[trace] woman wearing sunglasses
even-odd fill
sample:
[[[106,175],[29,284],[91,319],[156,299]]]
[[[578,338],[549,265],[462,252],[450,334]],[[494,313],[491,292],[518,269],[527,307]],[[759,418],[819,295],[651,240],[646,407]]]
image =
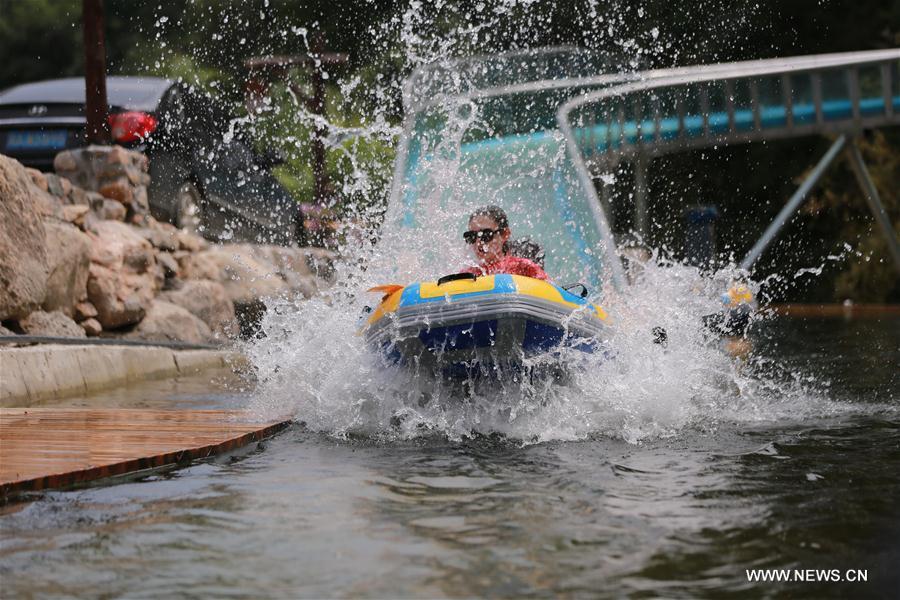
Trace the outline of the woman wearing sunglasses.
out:
[[[476,275],[505,274],[521,275],[548,281],[549,277],[540,266],[530,259],[511,255],[509,241],[511,234],[506,213],[499,206],[491,205],[476,209],[469,218],[468,229],[463,235],[465,242],[472,246],[479,263],[479,265],[463,270]]]

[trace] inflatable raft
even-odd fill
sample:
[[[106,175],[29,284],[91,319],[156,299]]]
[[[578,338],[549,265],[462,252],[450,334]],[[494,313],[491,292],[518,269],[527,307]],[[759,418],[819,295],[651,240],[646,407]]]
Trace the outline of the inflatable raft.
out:
[[[434,281],[414,283],[406,286],[394,285],[380,286],[370,289],[384,294],[380,304],[368,315],[362,332],[368,343],[393,362],[448,375],[468,375],[521,367],[527,359],[538,355],[561,356],[567,350],[593,354],[601,349],[607,318],[603,309],[582,297],[552,283],[523,276],[503,274],[483,276],[461,273]]]

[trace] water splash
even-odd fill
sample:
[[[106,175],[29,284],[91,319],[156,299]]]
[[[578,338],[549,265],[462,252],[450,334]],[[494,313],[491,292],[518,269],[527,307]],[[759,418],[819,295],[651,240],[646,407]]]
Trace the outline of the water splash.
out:
[[[368,298],[348,293],[349,286],[300,304],[280,300],[272,304],[263,324],[269,338],[247,349],[258,370],[259,384],[251,408],[263,417],[289,413],[312,429],[339,436],[358,435],[405,439],[438,434],[455,440],[474,434],[498,433],[529,443],[553,440],[579,440],[601,435],[638,443],[648,439],[674,436],[686,430],[713,431],[722,424],[791,421],[854,413],[854,406],[827,398],[827,381],[790,371],[762,355],[744,363],[725,354],[717,337],[703,327],[702,317],[719,309],[722,286],[737,274],[733,268],[720,270],[711,277],[702,276],[699,270],[655,256],[648,262],[630,294],[609,297],[607,306],[615,324],[606,342],[614,355],[562,356],[562,361],[578,361],[567,381],[518,379],[462,394],[459,385],[384,363],[359,337],[357,316]],[[666,347],[655,343],[652,328],[663,327],[669,335]],[[555,355],[534,360],[556,360]]]
[[[357,128],[312,114],[295,97],[288,117],[304,129],[326,129],[329,148],[340,150],[351,166],[340,191],[346,197],[364,198],[349,226],[361,229],[346,237],[335,288],[306,302],[272,299],[262,323],[262,338],[244,348],[256,370],[259,384],[251,408],[262,417],[290,414],[313,429],[339,435],[359,434],[406,438],[436,433],[453,438],[496,431],[527,442],[606,435],[633,441],[674,435],[688,427],[715,428],[720,421],[754,421],[845,409],[830,403],[813,383],[759,358],[744,366],[728,357],[702,322],[702,316],[721,310],[720,295],[732,279],[744,276],[729,266],[706,278],[695,268],[654,255],[629,293],[606,292],[602,302],[614,321],[608,344],[615,357],[581,358],[569,381],[511,381],[467,396],[448,383],[385,365],[358,334],[364,307],[378,301],[364,291],[371,285],[431,278],[468,260],[455,234],[474,203],[484,204],[477,177],[461,176],[462,148],[467,133],[480,128],[491,135],[492,123],[475,104],[451,100],[435,109],[435,117],[446,121],[439,144],[431,148],[429,188],[421,194],[425,207],[417,236],[391,226],[382,229],[377,247],[367,245],[387,195],[385,166],[366,160],[353,140],[370,139],[393,145],[401,131],[392,119],[401,89],[395,77],[379,75],[366,80],[354,75],[339,82],[342,97],[357,98],[361,89],[375,106]],[[376,65],[407,75],[424,64],[456,57],[566,43],[605,50],[616,71],[736,58],[748,31],[766,24],[758,6],[735,8],[721,1],[671,10],[690,12],[673,17],[653,14],[642,4],[584,2],[566,9],[527,0],[478,3],[472,11],[451,2],[426,3],[413,0],[388,18],[365,26]],[[564,157],[551,151],[562,147],[558,139],[547,157],[532,148],[520,155],[523,178],[542,179]],[[308,50],[308,29],[272,22],[275,39],[299,39]],[[226,10],[213,34],[215,44],[222,44],[222,31],[241,26],[241,17],[230,20]],[[262,128],[267,117],[285,118],[265,104],[247,123]],[[448,87],[463,91],[470,83],[463,73],[449,72]],[[667,347],[653,342],[652,328],[663,327],[669,336]],[[392,226],[401,216],[401,206],[390,206],[386,220]],[[566,31],[559,21],[581,23],[581,30]],[[282,142],[300,148],[299,138],[287,136]],[[162,19],[154,27],[166,30]]]

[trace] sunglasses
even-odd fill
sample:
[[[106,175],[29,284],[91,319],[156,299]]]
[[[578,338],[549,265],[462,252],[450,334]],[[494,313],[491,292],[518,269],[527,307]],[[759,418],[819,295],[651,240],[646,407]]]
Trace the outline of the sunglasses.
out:
[[[483,229],[478,231],[466,231],[463,235],[465,242],[469,244],[473,244],[479,241],[486,243],[491,241],[495,236],[499,234],[501,230],[497,229]]]

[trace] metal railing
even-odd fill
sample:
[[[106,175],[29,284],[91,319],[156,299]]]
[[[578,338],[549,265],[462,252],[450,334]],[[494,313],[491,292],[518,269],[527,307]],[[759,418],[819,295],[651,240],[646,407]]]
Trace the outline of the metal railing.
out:
[[[837,141],[740,264],[748,271],[794,212],[846,143],[847,155],[868,204],[887,241],[889,250],[900,272],[900,243],[852,137],[864,130],[900,124],[900,49],[733,63],[724,71],[723,65],[701,66],[680,74],[612,86],[571,99],[561,106],[556,117],[581,180],[598,206],[604,206],[591,183],[591,170],[609,170],[625,159],[635,164],[635,230],[645,236],[647,227],[647,172],[654,157],[687,149],[811,135],[840,135]]]
[[[737,63],[696,67],[680,74],[616,85],[571,99],[559,109],[558,120],[567,124],[590,163],[612,163],[638,153],[653,156],[699,147],[819,134],[843,133],[900,124],[900,49],[889,50],[758,61],[744,65]]]

